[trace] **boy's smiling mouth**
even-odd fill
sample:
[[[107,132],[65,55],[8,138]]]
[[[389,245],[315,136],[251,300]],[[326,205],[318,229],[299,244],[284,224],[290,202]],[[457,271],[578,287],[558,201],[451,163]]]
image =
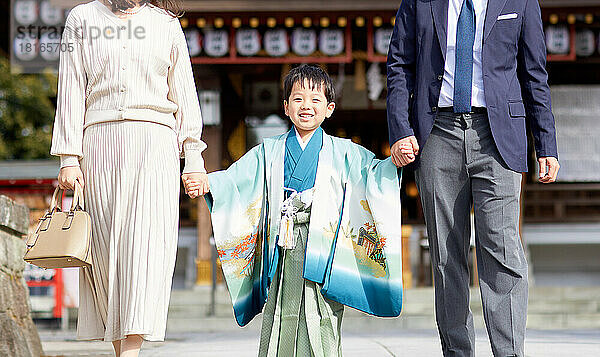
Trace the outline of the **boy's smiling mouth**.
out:
[[[314,117],[314,115],[309,113],[301,113],[300,112],[299,117],[305,119],[309,119],[313,117]]]

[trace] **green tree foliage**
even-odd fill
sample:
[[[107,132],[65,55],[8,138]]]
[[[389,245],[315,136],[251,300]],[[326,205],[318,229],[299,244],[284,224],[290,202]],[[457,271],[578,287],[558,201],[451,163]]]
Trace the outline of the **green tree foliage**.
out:
[[[0,160],[21,159],[40,159],[49,158],[53,122],[55,107],[53,100],[56,96],[57,78],[55,74],[48,73],[38,74],[11,74],[9,61],[5,57],[0,57]]]

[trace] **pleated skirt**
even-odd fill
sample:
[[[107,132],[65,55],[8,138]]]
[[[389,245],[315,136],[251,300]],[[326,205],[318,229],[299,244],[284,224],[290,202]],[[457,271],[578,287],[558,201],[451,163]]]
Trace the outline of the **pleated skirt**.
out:
[[[146,341],[163,341],[165,334],[168,308],[177,247],[180,184],[179,177],[179,157],[176,133],[168,127],[157,123],[138,121],[114,121],[95,124],[85,129],[83,141],[84,156],[81,164],[85,182],[84,194],[86,209],[92,220],[92,269],[80,269],[80,302],[77,331],[77,339],[101,339],[107,341],[121,340],[128,335],[141,335]]]

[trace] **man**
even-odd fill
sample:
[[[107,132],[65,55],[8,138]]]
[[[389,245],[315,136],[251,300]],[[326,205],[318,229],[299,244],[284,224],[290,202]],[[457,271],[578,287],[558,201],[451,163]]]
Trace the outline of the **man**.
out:
[[[485,320],[494,356],[523,356],[528,293],[527,266],[518,231],[521,172],[527,171],[526,119],[533,134],[540,169],[539,182],[554,182],[559,168],[553,117],[545,67],[546,53],[540,8],[537,0],[403,0],[397,15],[388,55],[388,87],[387,110],[392,157],[398,167],[415,161],[415,174],[426,220],[434,275],[436,317],[444,356],[474,356],[474,334],[472,314],[469,308],[469,280],[468,261],[471,207],[474,206],[478,268]]]

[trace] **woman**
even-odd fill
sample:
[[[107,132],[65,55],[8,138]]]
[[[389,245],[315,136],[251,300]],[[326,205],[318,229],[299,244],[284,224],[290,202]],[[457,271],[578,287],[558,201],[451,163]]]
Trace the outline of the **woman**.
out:
[[[192,199],[206,192],[208,183],[201,154],[206,146],[201,140],[202,122],[186,41],[177,17],[179,5],[173,0],[97,0],[74,7],[69,14],[63,35],[60,62],[57,106],[51,154],[61,156],[61,168],[58,179],[60,187],[71,189],[76,179],[83,185],[86,208],[92,219],[92,274],[80,272],[80,306],[78,320],[78,339],[101,339],[112,342],[117,356],[137,356],[143,340],[162,341],[164,337],[178,232],[179,164],[180,157],[185,157],[185,166],[182,177],[186,191]],[[202,183],[189,190],[187,179],[198,180]]]

